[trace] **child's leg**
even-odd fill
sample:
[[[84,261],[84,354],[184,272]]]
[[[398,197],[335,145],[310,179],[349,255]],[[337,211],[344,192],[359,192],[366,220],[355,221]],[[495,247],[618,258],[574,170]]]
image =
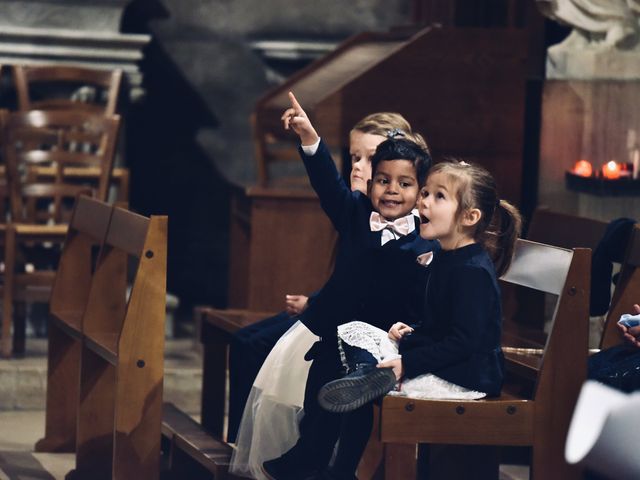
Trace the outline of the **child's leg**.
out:
[[[305,389],[304,414],[299,426],[300,438],[294,447],[275,461],[275,468],[290,475],[294,472],[307,472],[311,469],[321,470],[327,466],[333,452],[334,447],[338,437],[341,419],[340,415],[328,412],[320,407],[317,401],[318,390],[327,382],[341,377],[344,371],[336,346],[336,339],[328,339],[316,343],[312,349],[313,361],[310,368]]]
[[[229,391],[229,416],[228,441],[234,443],[245,405],[253,383],[264,361],[273,347],[284,333],[298,320],[291,317],[285,312],[281,313],[240,330],[233,335],[230,345],[229,356],[229,374],[230,378]]]
[[[353,477],[363,454],[371,434],[373,423],[373,403],[368,403],[363,406],[351,412],[345,414],[342,422],[338,447],[336,457],[331,470],[346,478]]]

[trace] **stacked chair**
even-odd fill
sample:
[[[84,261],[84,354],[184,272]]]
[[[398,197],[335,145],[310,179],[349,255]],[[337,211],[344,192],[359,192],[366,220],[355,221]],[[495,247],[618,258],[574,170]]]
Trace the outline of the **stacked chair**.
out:
[[[62,243],[67,232],[69,219],[76,197],[84,193],[106,202],[109,196],[121,117],[115,114],[122,76],[121,71],[105,72],[66,66],[13,66],[13,75],[18,101],[18,112],[3,111],[0,117],[2,156],[1,204],[3,220],[0,224],[0,247],[3,252],[3,268],[1,273],[2,317],[0,344],[0,356],[5,357],[24,352],[27,306],[32,302],[48,302]],[[65,98],[58,96],[65,86],[74,92]],[[127,199],[126,191],[119,199]]]

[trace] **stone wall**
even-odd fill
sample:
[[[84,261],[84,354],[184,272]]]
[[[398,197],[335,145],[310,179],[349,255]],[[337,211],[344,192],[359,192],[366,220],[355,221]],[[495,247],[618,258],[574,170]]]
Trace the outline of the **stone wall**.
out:
[[[125,13],[123,30],[130,33],[150,33],[153,39],[145,54],[142,69],[145,76],[146,99],[129,112],[127,136],[129,140],[128,157],[132,172],[132,205],[145,213],[165,213],[170,215],[169,289],[180,297],[183,313],[188,314],[193,303],[210,303],[223,307],[226,300],[228,238],[229,183],[252,184],[256,174],[249,118],[257,99],[284,76],[313,59],[314,48],[299,48],[301,39],[305,45],[325,45],[314,53],[320,54],[350,35],[366,30],[386,30],[391,26],[410,23],[410,0],[259,0],[133,0]],[[285,40],[292,53],[287,61],[264,58],[255,47],[257,40]]]

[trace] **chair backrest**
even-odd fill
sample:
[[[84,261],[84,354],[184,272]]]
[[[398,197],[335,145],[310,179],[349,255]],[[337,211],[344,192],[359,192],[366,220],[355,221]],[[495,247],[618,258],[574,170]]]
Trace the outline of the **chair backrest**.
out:
[[[595,249],[602,237],[608,224],[602,221],[553,211],[544,206],[536,208],[531,218],[526,238],[529,240],[568,249],[581,247]],[[503,289],[503,298],[505,302],[505,331],[521,335],[526,332],[530,334],[532,328],[541,330],[545,322],[549,320],[551,313],[548,307],[552,300],[543,293],[505,285]],[[539,342],[544,335],[537,335]]]
[[[26,113],[12,113],[7,116],[3,138],[3,143],[9,188],[12,220],[16,222],[45,223],[51,220],[58,222],[65,220],[65,199],[73,198],[80,193],[94,192],[99,200],[106,200],[114,161],[115,149],[120,119],[117,115],[111,117],[79,111],[31,111]],[[88,168],[99,170],[97,185],[78,185],[70,182],[69,171]],[[43,204],[44,199],[49,199],[49,203]]]
[[[628,242],[624,260],[621,266],[619,277],[615,287],[600,343],[600,348],[605,349],[616,345],[623,341],[622,336],[616,325],[622,314],[634,312],[633,307],[634,304],[640,304],[640,224],[636,224],[633,228]]]
[[[77,199],[67,232],[56,274],[49,305],[51,314],[60,321],[69,325],[79,332],[83,331],[81,321],[87,301],[92,278],[95,268],[99,251],[107,231],[113,210],[113,206],[87,196],[81,195]]]
[[[36,109],[79,109],[107,115],[115,114],[122,81],[122,70],[98,70],[74,66],[53,65],[31,66],[17,65],[13,67],[14,81],[17,93],[19,110],[24,112]]]
[[[579,248],[569,250],[525,240],[518,240],[513,262],[509,270],[501,279],[505,282],[523,286],[558,296],[546,343],[542,353],[533,366],[538,371],[536,384],[535,399],[552,396],[554,389],[569,389],[576,399],[580,386],[586,375],[586,362],[588,351],[588,333],[590,270],[590,250]]]

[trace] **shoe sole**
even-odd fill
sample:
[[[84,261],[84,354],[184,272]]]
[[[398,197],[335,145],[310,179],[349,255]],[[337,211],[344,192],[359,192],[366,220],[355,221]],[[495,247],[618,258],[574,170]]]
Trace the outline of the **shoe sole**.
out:
[[[391,368],[377,368],[363,377],[338,379],[328,383],[321,388],[318,395],[318,402],[322,408],[331,412],[342,413],[353,411],[371,401],[386,394],[394,388],[396,382],[395,375]]]

